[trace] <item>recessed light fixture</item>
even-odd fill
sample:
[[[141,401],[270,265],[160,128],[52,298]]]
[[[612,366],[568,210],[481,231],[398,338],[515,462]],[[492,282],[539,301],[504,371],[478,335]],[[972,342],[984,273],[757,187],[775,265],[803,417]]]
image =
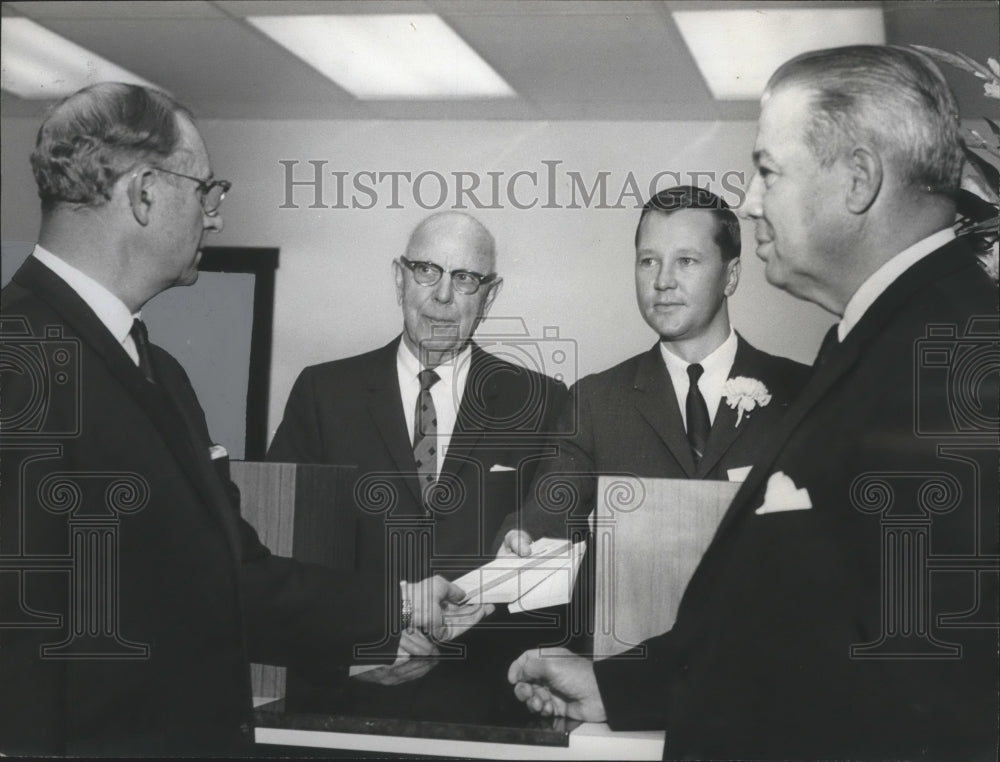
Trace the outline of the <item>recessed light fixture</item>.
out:
[[[720,100],[756,100],[761,96],[768,79],[778,66],[796,55],[810,50],[855,44],[885,44],[885,33],[882,9],[873,7],[851,8],[782,9],[767,7],[753,10],[736,10],[674,11],[672,15],[713,96]]]
[[[461,99],[514,97],[515,93],[502,77],[438,16],[433,14],[266,16],[247,17],[248,22],[359,99]]]
[[[49,99],[60,98],[73,93],[83,87],[104,81],[119,81],[160,89],[155,85],[29,19],[20,17],[4,17],[0,26],[0,47],[2,54],[0,65],[0,88],[26,99]]]

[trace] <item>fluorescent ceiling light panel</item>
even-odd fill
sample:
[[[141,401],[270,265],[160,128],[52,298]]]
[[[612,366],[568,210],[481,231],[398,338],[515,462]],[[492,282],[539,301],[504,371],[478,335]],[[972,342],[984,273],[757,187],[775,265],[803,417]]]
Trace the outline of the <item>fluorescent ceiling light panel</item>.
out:
[[[482,58],[436,14],[378,14],[361,15],[263,16],[246,18],[252,25],[359,99],[453,99],[514,97],[514,91]]]
[[[26,18],[18,17],[4,17],[0,26],[0,88],[26,99],[53,99],[71,94],[83,87],[104,81],[115,81],[137,84],[157,89],[161,88]]]
[[[714,98],[721,100],[756,100],[761,96],[770,76],[782,63],[799,54],[810,50],[856,44],[885,44],[883,13],[880,8],[781,9],[771,7],[752,10],[673,11],[673,17]]]

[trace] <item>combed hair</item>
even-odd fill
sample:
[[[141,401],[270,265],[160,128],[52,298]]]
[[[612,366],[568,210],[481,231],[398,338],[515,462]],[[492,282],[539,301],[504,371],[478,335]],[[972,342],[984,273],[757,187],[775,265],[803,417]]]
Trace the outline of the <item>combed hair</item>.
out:
[[[861,45],[806,52],[783,64],[772,76],[765,91],[765,96],[780,88],[797,85],[812,92],[811,119],[805,139],[811,151],[824,166],[829,166],[862,143],[871,145],[900,172],[904,182],[930,193],[952,195],[958,191],[964,161],[958,110],[954,97],[943,75],[931,59],[917,51],[902,47]]]
[[[646,216],[653,211],[668,215],[683,209],[710,210],[717,223],[716,233],[714,239],[720,250],[724,262],[740,256],[741,250],[741,238],[739,221],[729,205],[722,199],[708,190],[692,186],[676,186],[658,192],[645,203],[641,211],[635,234],[635,244],[638,248],[640,226]]]
[[[159,161],[169,156],[177,149],[181,137],[176,114],[191,115],[186,109],[164,93],[140,86],[121,83],[101,83],[83,89],[69,96],[55,106],[39,129],[34,150],[30,160],[43,210],[48,211],[61,204],[100,206],[110,199],[110,190],[122,175],[141,163]]]

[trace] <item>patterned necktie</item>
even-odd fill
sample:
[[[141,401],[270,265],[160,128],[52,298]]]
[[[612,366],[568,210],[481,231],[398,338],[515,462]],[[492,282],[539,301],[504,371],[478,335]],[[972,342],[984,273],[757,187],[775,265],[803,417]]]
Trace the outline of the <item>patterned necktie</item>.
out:
[[[150,356],[148,336],[147,330],[144,324],[140,319],[135,318],[130,333],[135,345],[139,361],[139,368],[146,380],[153,384],[157,383]]]
[[[415,461],[422,491],[437,480],[437,415],[430,389],[441,378],[434,370],[424,369],[418,375],[420,390],[415,407],[413,447]]]
[[[711,425],[706,402],[698,387],[698,382],[704,371],[703,367],[696,363],[688,366],[687,371],[689,378],[689,388],[686,403],[687,436],[693,452],[695,463],[697,465],[704,453]]]
[[[813,367],[818,368],[827,363],[832,355],[839,346],[838,323],[834,323],[830,328],[824,337],[820,347]]]

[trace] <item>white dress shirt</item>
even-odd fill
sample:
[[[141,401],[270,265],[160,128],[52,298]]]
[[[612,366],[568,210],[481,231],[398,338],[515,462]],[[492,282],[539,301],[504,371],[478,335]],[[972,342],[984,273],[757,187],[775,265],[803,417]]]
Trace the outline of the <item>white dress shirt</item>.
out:
[[[132,314],[121,300],[92,278],[66,262],[41,246],[36,244],[31,255],[58,276],[72,289],[76,292],[119,343],[138,368],[139,362],[138,352],[130,333],[134,319],[141,317],[139,312]]]
[[[471,346],[466,346],[458,355],[434,368],[440,378],[430,389],[437,416],[437,425],[436,472],[440,475],[442,465],[445,460],[461,403],[471,360]],[[397,350],[397,370],[402,403],[409,437],[412,447],[415,425],[415,407],[420,391],[419,373],[424,368],[402,339]]]
[[[716,413],[736,355],[738,343],[735,332],[731,327],[729,336],[720,346],[699,363],[704,371],[698,382],[698,387],[704,398],[709,412],[710,422],[714,424]],[[675,392],[682,419],[686,430],[686,400],[690,384],[687,368],[691,363],[679,357],[670,351],[667,342],[660,342],[660,349]]]
[[[908,269],[919,261],[955,238],[954,230],[950,227],[941,230],[917,242],[893,257],[883,265],[864,282],[852,296],[845,307],[843,315],[838,327],[838,338],[841,343],[865,313],[883,292]]]

